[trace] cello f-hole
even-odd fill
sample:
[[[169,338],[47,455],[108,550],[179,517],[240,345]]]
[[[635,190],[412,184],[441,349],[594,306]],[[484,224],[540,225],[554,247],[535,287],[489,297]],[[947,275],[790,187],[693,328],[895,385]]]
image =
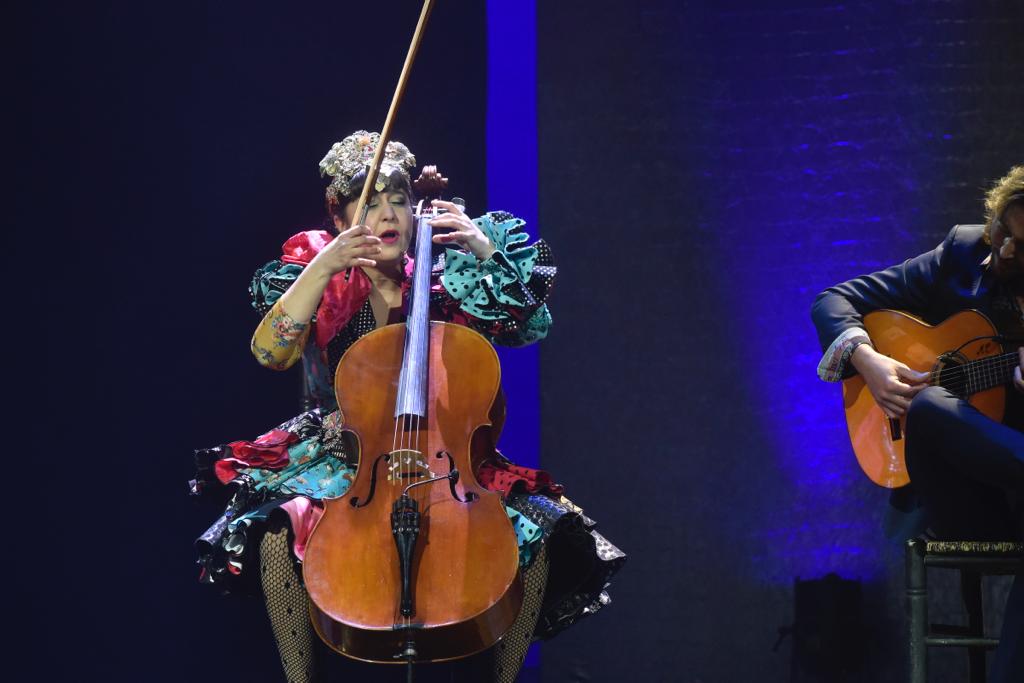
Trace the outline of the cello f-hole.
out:
[[[359,497],[355,496],[350,499],[350,505],[354,508],[363,507],[370,503],[374,496],[377,483],[377,465],[382,459],[387,463],[390,459],[390,454],[386,453],[377,457],[374,461],[371,467],[371,475],[370,490],[366,500],[361,503]]]
[[[454,476],[449,476],[449,484],[452,497],[459,502],[468,503],[472,502],[478,498],[477,494],[467,491],[465,498],[460,497],[456,489],[456,484],[459,478],[457,470],[455,468],[455,464],[453,456],[448,451],[442,451],[437,454],[437,457],[447,456],[449,467],[449,473],[455,472]]]

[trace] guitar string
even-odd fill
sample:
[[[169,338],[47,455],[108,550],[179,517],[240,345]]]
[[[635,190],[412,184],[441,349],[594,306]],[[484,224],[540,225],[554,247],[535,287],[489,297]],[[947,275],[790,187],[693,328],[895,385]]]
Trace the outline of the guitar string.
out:
[[[965,373],[967,374],[981,372],[990,369],[998,369],[1001,365],[1010,361],[1018,355],[1015,351],[1009,353],[997,355],[975,360],[963,365],[956,365],[940,369],[935,369],[928,371],[931,376],[938,374],[949,376],[954,376]]]
[[[1017,364],[1012,356],[993,362],[975,365],[965,368],[954,368],[931,370],[928,377],[933,381],[937,378],[946,381],[981,379],[995,379],[1007,370],[1012,370]]]
[[[975,375],[988,371],[1002,369],[1003,364],[1008,364],[1012,367],[1013,365],[1012,360],[1017,357],[1017,353],[1009,353],[1003,355],[990,357],[973,361],[966,365],[960,365],[944,368],[931,370],[928,374],[933,375],[958,376],[962,374]]]
[[[973,391],[980,391],[984,388],[990,388],[1007,382],[1012,375],[1012,366],[1007,366],[1002,373],[970,374],[965,377],[955,377],[951,378],[940,375],[931,379],[930,383],[936,386],[948,388],[970,388],[975,387]]]
[[[1005,379],[1002,375],[1005,371],[1013,369],[1016,365],[1013,361],[1018,356],[1015,352],[973,361],[965,366],[956,366],[951,368],[933,370],[929,372],[929,383],[944,387],[956,393],[962,393],[974,384],[980,387],[984,385],[989,381],[994,381],[993,386],[1003,383]]]

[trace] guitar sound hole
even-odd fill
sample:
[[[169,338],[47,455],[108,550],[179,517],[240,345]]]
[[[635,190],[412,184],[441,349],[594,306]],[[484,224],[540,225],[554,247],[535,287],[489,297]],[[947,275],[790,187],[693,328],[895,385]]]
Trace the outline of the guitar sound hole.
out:
[[[968,383],[963,376],[963,369],[968,360],[962,353],[946,352],[937,357],[933,372],[934,379],[933,384],[948,390],[962,399],[966,399],[970,393]]]

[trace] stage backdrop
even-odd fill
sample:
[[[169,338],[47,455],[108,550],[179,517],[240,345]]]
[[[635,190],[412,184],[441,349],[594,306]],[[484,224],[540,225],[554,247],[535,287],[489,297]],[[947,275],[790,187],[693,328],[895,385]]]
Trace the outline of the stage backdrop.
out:
[[[886,494],[861,478],[845,438],[838,390],[813,376],[819,353],[807,312],[815,292],[830,284],[931,248],[955,222],[979,221],[982,187],[1022,158],[1022,11],[1018,2],[919,0],[849,4],[821,2],[537,2],[537,223],[559,260],[552,336],[541,345],[541,461],[632,558],[612,587],[613,604],[544,647],[541,660],[546,681],[785,681],[789,676],[790,642],[773,651],[779,628],[792,622],[793,580],[833,573],[864,582],[868,681],[898,681],[901,675],[900,549],[884,544],[878,528]],[[14,397],[36,418],[10,425],[8,476],[14,496],[7,538],[13,665],[19,680],[279,681],[279,664],[259,599],[225,598],[196,584],[191,542],[218,513],[185,499],[191,448],[254,435],[296,412],[298,377],[264,371],[249,356],[248,339],[256,320],[245,291],[253,270],[277,253],[284,236],[321,222],[322,184],[315,165],[332,142],[357,128],[380,125],[419,4],[185,2],[166,5],[115,0],[107,3],[35,2],[10,16],[19,86],[15,95],[13,263],[31,272],[10,277],[10,366],[29,375]],[[473,208],[487,207],[488,50],[533,50],[519,42],[488,46],[484,3],[440,0],[395,132],[423,161],[438,161]],[[401,671],[388,668],[373,679],[401,679]]]
[[[7,585],[27,604],[11,612],[28,621],[12,627],[26,643],[13,663],[27,672],[17,680],[281,681],[282,673],[260,598],[225,597],[199,583],[192,542],[222,511],[187,499],[193,448],[257,436],[300,410],[299,374],[269,372],[255,363],[247,347],[258,318],[246,291],[254,270],[279,254],[282,241],[299,230],[321,226],[324,185],[316,165],[332,144],[357,128],[380,129],[418,16],[420,3],[333,3],[188,2],[172,4],[121,2],[95,3],[34,3],[16,21],[24,62],[26,117],[18,175],[32,186],[18,207],[15,260],[33,269],[21,287],[29,301],[42,291],[34,310],[22,310],[31,340],[9,364],[39,367],[27,385],[44,389],[45,403],[24,402],[38,415],[24,435],[34,441],[14,456],[32,479],[12,487],[20,503],[8,550],[22,579]],[[441,2],[433,14],[393,136],[410,144],[421,163],[437,163],[475,212],[486,207],[486,30],[484,6],[474,2]],[[374,672],[404,681],[399,667]]]
[[[544,681],[786,681],[791,642],[772,652],[780,628],[793,620],[793,581],[834,573],[863,582],[867,661],[863,681],[902,681],[902,550],[883,541],[880,526],[887,493],[862,477],[847,441],[838,386],[825,385],[814,376],[820,352],[808,314],[813,297],[826,286],[931,249],[956,222],[980,222],[982,188],[1024,158],[1022,9],[1020,3],[921,1],[854,3],[729,1],[712,3],[667,1],[636,3],[570,1],[538,4],[538,86],[540,219],[561,263],[553,334],[541,348],[543,464],[570,483],[568,491],[631,556],[605,613],[569,632],[544,649]],[[954,680],[964,668],[959,655],[935,660],[935,680]]]

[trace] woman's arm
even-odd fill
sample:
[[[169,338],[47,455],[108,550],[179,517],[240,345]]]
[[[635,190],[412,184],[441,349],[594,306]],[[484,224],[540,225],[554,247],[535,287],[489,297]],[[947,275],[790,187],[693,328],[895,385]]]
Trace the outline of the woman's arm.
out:
[[[318,263],[319,254],[304,269],[292,285],[281,297],[277,304],[281,311],[297,324],[306,325],[311,321],[324,291],[334,274],[324,267],[323,262]]]
[[[376,262],[370,257],[380,252],[381,239],[373,235],[371,229],[365,226],[355,226],[341,232],[313,258],[294,283],[282,296],[280,300],[285,313],[298,323],[308,323],[312,318],[328,283],[334,275],[353,267],[376,267]]]
[[[290,317],[284,310],[279,299],[268,312],[257,327],[251,340],[251,351],[258,362],[265,367],[275,370],[286,370],[301,358],[310,328],[309,322],[301,323]]]
[[[258,362],[266,367],[277,370],[286,370],[300,358],[306,342],[311,321],[326,287],[335,274],[353,267],[364,266],[373,267],[377,262],[368,257],[380,252],[379,240],[366,226],[355,226],[342,232],[316,255],[275,303],[258,325],[252,337],[251,349]]]

